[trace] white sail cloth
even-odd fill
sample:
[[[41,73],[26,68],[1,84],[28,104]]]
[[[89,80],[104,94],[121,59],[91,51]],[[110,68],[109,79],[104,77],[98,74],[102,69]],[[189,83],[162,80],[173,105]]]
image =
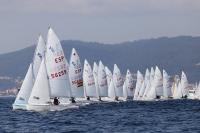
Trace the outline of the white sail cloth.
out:
[[[118,97],[123,97],[123,81],[122,76],[120,70],[116,64],[114,64],[113,77],[113,81],[115,88],[117,98]]]
[[[66,60],[62,47],[58,38],[54,31],[53,32],[52,28],[49,28],[48,34],[47,37],[47,48],[45,58],[46,65],[48,78],[49,78],[50,90],[50,96],[53,97],[71,97],[71,90],[69,82],[69,73],[68,75]]]
[[[83,80],[85,96],[88,97],[96,97],[97,95],[96,93],[95,82],[92,69],[90,65],[86,59],[84,62],[83,76]]]
[[[84,97],[83,81],[83,72],[79,56],[78,55],[78,54],[74,48],[73,47],[70,60],[69,73],[70,80],[72,93],[73,97],[79,97],[77,98]]]
[[[138,100],[137,99],[139,96],[140,88],[141,88],[144,81],[144,79],[142,73],[139,71],[137,71],[137,78],[135,90],[134,95],[134,100]]]
[[[100,60],[98,70],[98,75],[97,79],[98,83],[99,95],[101,97],[107,97],[108,95],[108,88],[106,74],[104,66],[102,62]]]
[[[163,71],[163,97],[166,98],[172,97],[172,93],[170,85],[169,78],[170,78],[168,74],[164,69]]]

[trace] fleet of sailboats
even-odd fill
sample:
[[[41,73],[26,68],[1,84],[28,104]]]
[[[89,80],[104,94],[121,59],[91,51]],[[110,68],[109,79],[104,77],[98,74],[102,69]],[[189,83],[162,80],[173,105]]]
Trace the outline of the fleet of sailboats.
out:
[[[155,70],[152,66],[150,70],[147,68],[144,76],[138,69],[136,79],[134,79],[133,75],[128,69],[125,76],[123,76],[118,66],[114,64],[113,74],[108,67],[104,65],[102,61],[99,61],[98,66],[95,61],[92,68],[89,62],[85,59],[83,67],[82,66],[80,58],[76,50],[73,47],[69,64],[65,56],[59,38],[50,26],[47,36],[47,41],[46,43],[40,34],[37,45],[34,54],[33,59],[29,66],[20,90],[13,104],[13,109],[31,110],[36,111],[47,111],[62,110],[70,108],[75,108],[85,103],[98,102],[115,102],[131,100],[142,101],[149,101],[161,99],[162,100],[187,98],[196,99],[200,99],[200,84],[197,84],[191,92],[191,87],[188,82],[186,74],[182,70],[181,79],[178,75],[174,78],[167,73],[163,68],[162,74],[160,69],[156,65]]]

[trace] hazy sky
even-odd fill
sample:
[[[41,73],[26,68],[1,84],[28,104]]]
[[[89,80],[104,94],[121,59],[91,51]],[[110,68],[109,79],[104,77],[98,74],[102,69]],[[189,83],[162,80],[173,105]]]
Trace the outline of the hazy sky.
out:
[[[38,33],[43,33],[42,34],[46,40],[46,33],[49,25],[51,25],[61,40],[68,39],[90,41],[95,41],[107,43],[112,43],[135,40],[154,37],[167,36],[189,35],[198,36],[200,35],[200,0],[0,0],[0,53],[3,53],[20,49],[32,45],[37,42]]]

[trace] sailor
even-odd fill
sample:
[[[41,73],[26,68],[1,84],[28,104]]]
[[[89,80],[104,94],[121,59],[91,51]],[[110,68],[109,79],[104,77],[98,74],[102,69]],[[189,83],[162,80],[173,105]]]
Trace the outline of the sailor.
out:
[[[90,101],[90,97],[88,95],[87,100]]]
[[[70,101],[73,103],[76,103],[75,99],[73,98],[75,97],[71,97]]]
[[[55,106],[56,105],[60,105],[58,104],[60,103],[57,97],[55,97],[53,102]]]
[[[100,95],[98,100],[101,101],[102,101]]]
[[[115,100],[118,101],[119,101],[118,97],[116,95]]]

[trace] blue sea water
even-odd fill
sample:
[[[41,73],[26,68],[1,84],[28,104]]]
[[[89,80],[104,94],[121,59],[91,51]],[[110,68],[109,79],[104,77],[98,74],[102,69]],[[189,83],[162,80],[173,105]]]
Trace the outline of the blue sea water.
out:
[[[43,132],[47,133],[64,132],[84,132],[99,133],[104,132],[109,133],[113,132],[126,133],[154,133],[158,132],[171,133],[200,133],[200,101],[194,100],[172,100],[168,101],[146,102],[132,102],[110,103],[93,104],[81,107],[77,109],[71,109],[63,111],[57,112],[42,112],[14,111],[12,109],[12,104],[15,98],[0,98],[0,132]]]

